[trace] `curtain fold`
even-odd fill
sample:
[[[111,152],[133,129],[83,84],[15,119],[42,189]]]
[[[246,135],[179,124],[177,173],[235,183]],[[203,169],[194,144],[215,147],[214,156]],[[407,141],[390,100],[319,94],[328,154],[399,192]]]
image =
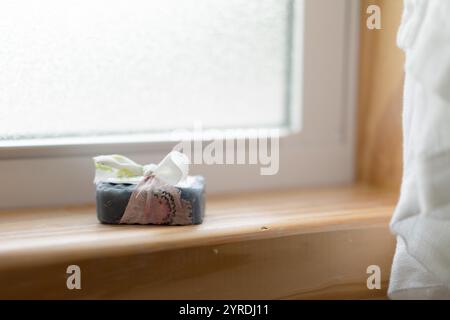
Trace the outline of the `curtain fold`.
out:
[[[392,268],[390,285],[388,295],[394,299],[450,299],[450,18],[450,0],[404,0],[404,11],[398,37],[398,44],[406,53],[403,123],[404,155],[404,171],[400,199],[391,222],[391,229],[397,236],[397,247]]]

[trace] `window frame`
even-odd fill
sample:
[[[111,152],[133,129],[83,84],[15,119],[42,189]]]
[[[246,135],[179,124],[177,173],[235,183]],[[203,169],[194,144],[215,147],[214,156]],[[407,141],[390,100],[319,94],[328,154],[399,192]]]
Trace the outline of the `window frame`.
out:
[[[359,0],[293,0],[296,4],[295,9],[293,50],[292,83],[298,85],[292,92],[292,102],[296,107],[290,109],[291,123],[280,131],[280,172],[273,176],[260,176],[258,165],[193,165],[193,173],[205,174],[208,193],[248,191],[267,189],[351,183],[354,178],[354,159],[357,83],[358,40],[359,36]],[[36,141],[24,141],[0,144],[0,171],[7,184],[0,193],[0,208],[61,205],[91,203],[95,200],[93,180],[94,168],[91,157],[100,154],[121,153],[141,163],[158,162],[182,137],[169,134],[107,137],[84,140],[77,138]],[[230,139],[243,139],[248,137],[249,131],[228,134]],[[210,137],[215,138],[212,131]]]

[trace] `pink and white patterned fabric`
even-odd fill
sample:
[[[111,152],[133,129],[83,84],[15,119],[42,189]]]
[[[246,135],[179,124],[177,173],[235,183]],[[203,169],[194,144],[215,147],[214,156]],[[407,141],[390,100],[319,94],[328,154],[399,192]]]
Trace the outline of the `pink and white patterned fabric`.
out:
[[[153,175],[150,175],[143,178],[131,195],[130,199],[124,214],[120,222],[122,224],[156,224],[183,225],[192,224],[192,208],[189,202],[181,198],[181,193],[179,189],[165,182]]]

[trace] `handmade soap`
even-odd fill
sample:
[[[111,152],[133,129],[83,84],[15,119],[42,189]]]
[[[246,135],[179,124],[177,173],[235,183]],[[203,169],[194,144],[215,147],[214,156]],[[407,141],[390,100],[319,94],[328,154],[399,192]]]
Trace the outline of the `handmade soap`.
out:
[[[155,223],[158,224],[179,225],[194,224],[201,224],[203,221],[205,205],[204,193],[205,189],[204,178],[201,176],[188,176],[184,181],[173,186],[169,191],[162,188],[151,191],[151,195],[144,194],[144,197],[153,197],[157,203],[158,209],[162,207],[170,211],[167,215],[167,218]],[[130,223],[122,220],[132,195],[138,185],[125,183],[97,182],[96,187],[97,217],[101,223],[109,224]],[[173,204],[173,200],[183,203],[183,210],[177,210],[178,207]],[[152,213],[153,205],[149,212],[150,216]],[[152,222],[143,222],[145,223],[152,224]]]

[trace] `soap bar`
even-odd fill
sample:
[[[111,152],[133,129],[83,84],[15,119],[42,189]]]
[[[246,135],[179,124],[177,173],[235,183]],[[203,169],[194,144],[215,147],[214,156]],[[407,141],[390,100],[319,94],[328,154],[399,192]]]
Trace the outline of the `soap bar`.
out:
[[[100,222],[106,224],[119,224],[124,214],[131,196],[137,185],[135,184],[120,183],[98,182],[96,186],[97,217]],[[184,182],[175,186],[180,192],[180,198],[190,204],[192,215],[187,224],[199,224],[203,223],[205,204],[204,196],[205,190],[204,178],[201,176],[190,176]]]

